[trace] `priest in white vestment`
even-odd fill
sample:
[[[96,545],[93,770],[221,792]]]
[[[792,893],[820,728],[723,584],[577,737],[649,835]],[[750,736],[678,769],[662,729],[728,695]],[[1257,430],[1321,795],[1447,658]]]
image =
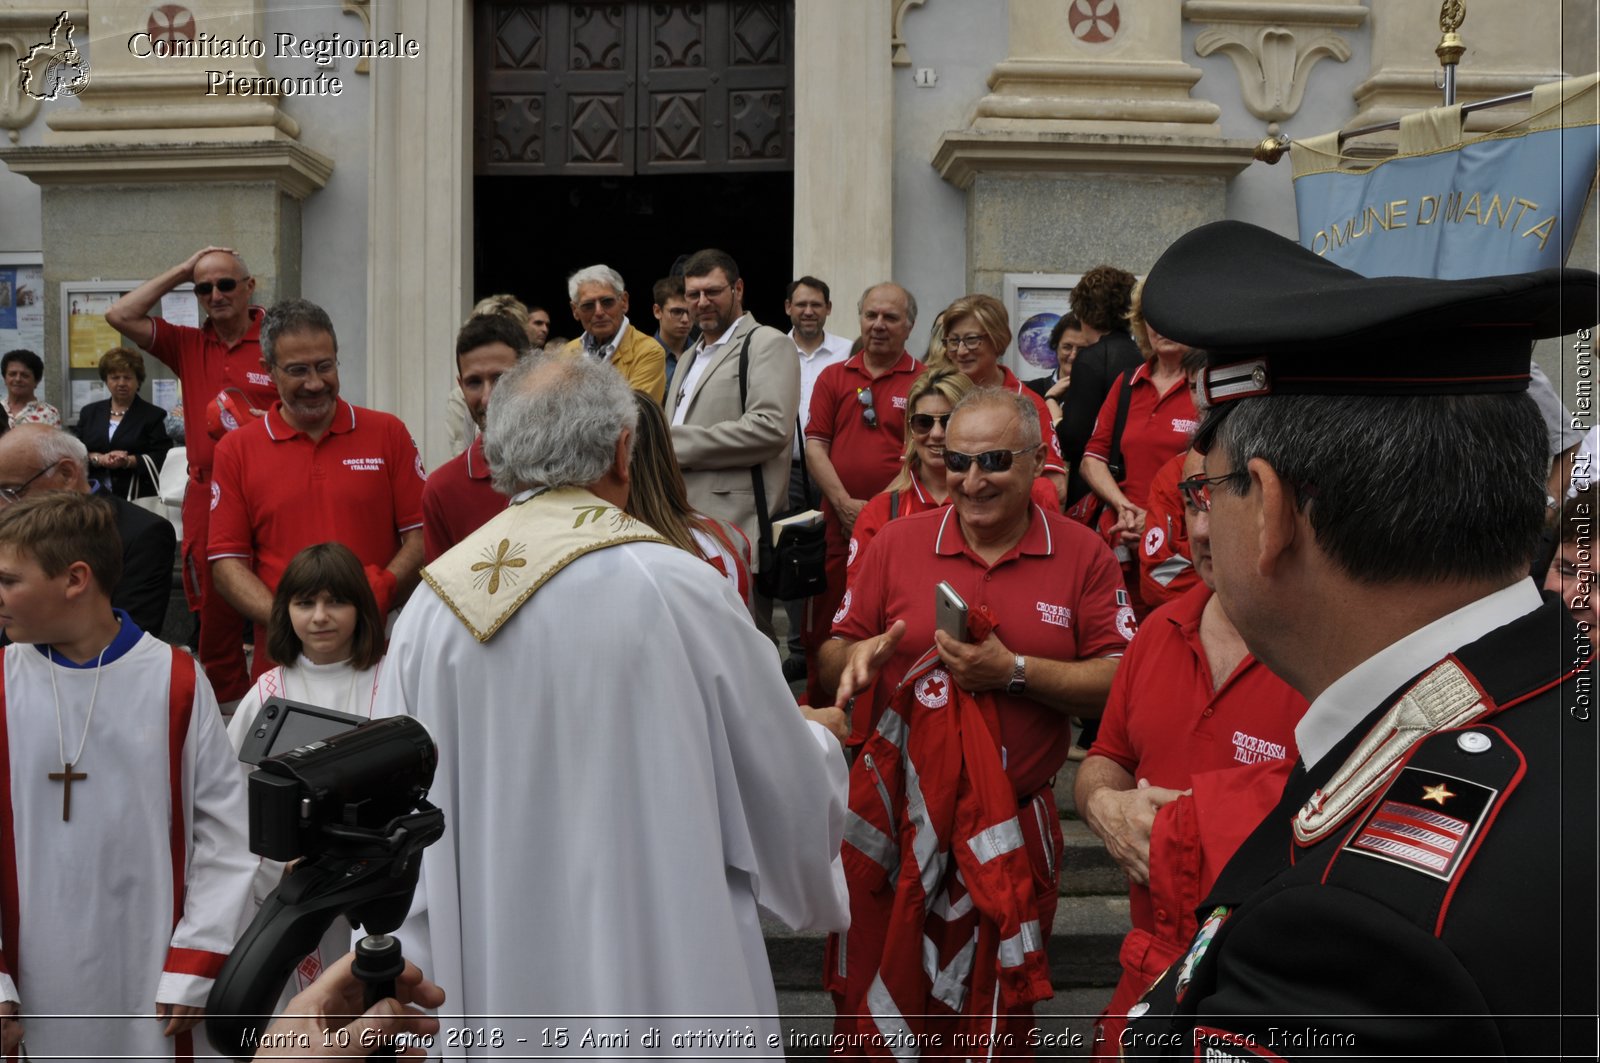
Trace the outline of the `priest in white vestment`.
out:
[[[849,922],[842,878],[832,873],[844,827],[846,770],[838,740],[842,715],[798,707],[783,681],[775,647],[752,626],[742,603],[714,570],[622,513],[635,412],[626,383],[603,363],[532,357],[502,377],[488,413],[486,447],[497,487],[514,497],[512,505],[424,571],[423,583],[397,623],[379,689],[377,713],[409,713],[424,723],[440,747],[432,800],[447,812],[447,834],[426,852],[416,914],[401,933],[406,949],[449,994],[449,1008],[483,1029],[466,1054],[745,1056],[783,1054],[772,977],[757,916],[763,909],[797,929],[833,930]]]

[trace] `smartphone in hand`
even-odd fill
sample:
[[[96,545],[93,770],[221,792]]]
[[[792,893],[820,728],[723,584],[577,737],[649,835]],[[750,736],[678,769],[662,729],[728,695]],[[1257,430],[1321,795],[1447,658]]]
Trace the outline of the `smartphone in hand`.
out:
[[[948,582],[941,581],[936,588],[936,627],[961,642],[971,642],[968,630],[968,606]]]

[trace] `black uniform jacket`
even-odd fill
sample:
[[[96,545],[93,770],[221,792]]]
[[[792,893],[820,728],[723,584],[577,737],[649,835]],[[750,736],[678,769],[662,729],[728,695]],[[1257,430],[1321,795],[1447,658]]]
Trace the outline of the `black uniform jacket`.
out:
[[[165,430],[166,411],[136,395],[114,436],[110,431],[110,400],[97,401],[84,406],[74,431],[91,453],[105,453],[122,449],[136,455],[149,455],[158,471],[172,443]],[[135,468],[110,470],[93,466],[89,471],[90,475],[108,482],[108,492],[122,498],[130,497],[128,488],[138,479],[134,497],[155,494],[157,487],[141,461]]]
[[[1225,868],[1198,914],[1202,930],[1188,956],[1159,979],[1135,1011],[1122,1048],[1128,1057],[1239,1058],[1493,1058],[1525,1055],[1594,1057],[1596,990],[1596,719],[1593,658],[1584,663],[1588,644],[1558,600],[1547,595],[1541,607],[1456,652],[1455,660],[1499,711],[1415,742],[1397,774],[1320,841],[1298,845],[1292,828],[1296,812],[1339,768],[1405,690],[1397,691],[1309,771],[1297,764],[1281,801]]]
[[[1121,374],[1135,371],[1143,359],[1136,343],[1127,331],[1107,333],[1099,342],[1080,351],[1073,365],[1072,380],[1062,403],[1063,416],[1056,430],[1069,469],[1068,504],[1075,502],[1090,491],[1078,472],[1083,453],[1094,432],[1097,418],[1106,397]]]

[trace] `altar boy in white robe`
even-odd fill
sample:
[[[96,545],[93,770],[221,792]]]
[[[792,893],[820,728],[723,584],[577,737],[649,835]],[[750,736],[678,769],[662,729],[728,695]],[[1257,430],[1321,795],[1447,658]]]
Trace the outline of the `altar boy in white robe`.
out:
[[[379,685],[378,714],[404,712],[424,723],[439,746],[438,768],[430,798],[447,813],[447,834],[423,854],[422,918],[401,929],[406,951],[446,986],[460,1015],[493,1017],[492,1030],[462,1047],[468,1056],[520,1051],[580,1055],[783,1056],[782,1031],[757,906],[798,929],[842,927],[849,919],[843,881],[831,873],[845,824],[842,712],[799,708],[788,691],[774,646],[751,625],[742,601],[714,569],[624,513],[637,408],[627,383],[606,363],[534,355],[502,376],[489,409],[485,441],[496,487],[512,498],[509,507],[430,565],[396,626]],[[580,1023],[539,1017],[587,1015]]]
[[[0,1031],[7,1054],[21,1042],[32,1057],[103,1059],[115,1057],[164,1058],[189,1056],[210,986],[236,939],[257,861],[247,850],[245,785],[227,740],[212,690],[191,656],[146,634],[109,603],[122,564],[115,515],[104,501],[73,493],[53,493],[0,508],[0,621],[11,638],[0,672]]]

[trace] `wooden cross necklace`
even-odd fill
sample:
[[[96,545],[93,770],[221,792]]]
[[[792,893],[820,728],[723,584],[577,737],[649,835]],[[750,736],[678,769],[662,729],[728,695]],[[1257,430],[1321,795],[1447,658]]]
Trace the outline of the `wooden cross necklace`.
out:
[[[65,754],[63,728],[52,649],[47,649],[47,660],[50,666],[50,675],[58,729],[58,741],[63,771],[47,773],[47,780],[63,783],[63,822],[70,821],[70,802],[72,782],[88,778],[86,773],[73,771],[79,761],[86,743],[97,699],[101,675],[101,666],[110,642],[101,651],[96,660],[96,674],[83,734],[77,752],[70,761]]]

